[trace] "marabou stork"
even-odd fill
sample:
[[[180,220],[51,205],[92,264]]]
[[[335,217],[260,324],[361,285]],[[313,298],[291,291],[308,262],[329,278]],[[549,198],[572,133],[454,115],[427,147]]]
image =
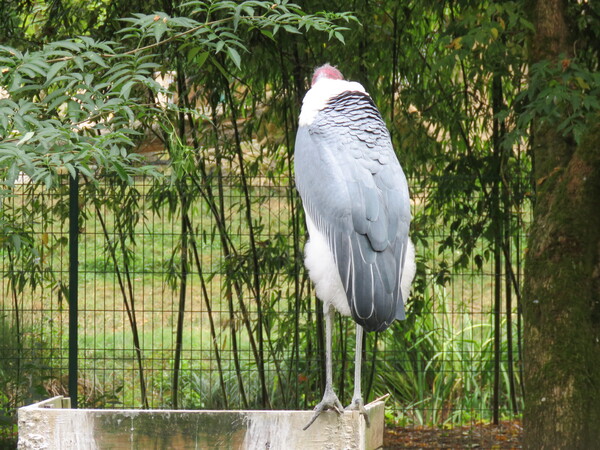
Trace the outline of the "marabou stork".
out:
[[[326,330],[326,385],[323,399],[315,408],[313,417],[304,429],[308,428],[323,411],[331,409],[341,414],[343,408],[332,386],[332,320],[334,309],[345,316],[352,316],[356,323],[356,343],[354,393],[349,409],[359,410],[368,422],[361,392],[361,355],[363,331],[384,331],[395,320],[403,320],[405,316],[404,304],[410,292],[410,286],[415,274],[414,247],[408,235],[411,217],[407,181],[393,149],[389,133],[378,109],[361,84],[344,80],[338,69],[328,64],[315,69],[311,88],[304,97],[295,145],[295,181],[303,203],[309,237],[305,250],[305,263],[318,297],[323,301]]]

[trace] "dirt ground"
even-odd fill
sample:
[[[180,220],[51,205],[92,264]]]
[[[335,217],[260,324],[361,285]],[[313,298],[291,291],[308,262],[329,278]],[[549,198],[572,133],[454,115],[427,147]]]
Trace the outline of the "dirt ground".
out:
[[[496,426],[492,424],[475,424],[471,426],[458,427],[449,430],[428,428],[386,428],[383,449],[420,449],[424,448],[447,449],[517,449],[522,448],[521,443],[522,428],[520,421],[505,421]]]

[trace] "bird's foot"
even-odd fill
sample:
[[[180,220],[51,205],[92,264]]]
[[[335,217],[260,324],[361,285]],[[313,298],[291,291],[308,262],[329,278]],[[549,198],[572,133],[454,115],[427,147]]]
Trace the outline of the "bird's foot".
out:
[[[365,407],[362,398],[358,397],[360,398],[353,398],[352,403],[344,409],[347,410],[355,410],[359,412],[364,418],[367,426],[368,428],[370,425],[370,423],[368,415]]]
[[[336,394],[331,390],[326,390],[322,400],[314,409],[314,413],[311,419],[308,423],[303,429],[304,431],[308,429],[322,412],[329,410],[334,410],[338,414],[342,414],[344,409]]]

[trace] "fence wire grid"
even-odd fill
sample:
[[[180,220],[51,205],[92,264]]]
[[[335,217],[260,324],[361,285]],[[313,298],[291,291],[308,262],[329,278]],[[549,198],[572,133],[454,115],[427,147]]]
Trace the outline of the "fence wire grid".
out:
[[[188,183],[182,188],[148,178],[136,179],[132,187],[108,180],[99,184],[81,180],[79,196],[78,337],[77,365],[78,406],[87,408],[286,409],[310,409],[321,399],[324,383],[324,327],[322,309],[301,262],[306,235],[302,210],[290,176],[244,179],[232,175],[205,179],[201,185]],[[428,193],[421,180],[410,179],[418,270],[405,320],[378,334],[368,334],[364,344],[362,385],[366,403],[387,393],[386,420],[394,425],[442,427],[517,417],[522,407],[520,333],[517,290],[522,270],[520,258],[524,245],[523,211],[511,211],[513,229],[505,234],[511,253],[502,252],[503,264],[494,259],[494,245],[482,236],[472,250],[483,257],[459,264],[460,252],[440,246],[457,230],[426,207]],[[68,289],[69,271],[68,182],[51,193],[24,180],[5,201],[2,209],[30,211],[5,239],[20,239],[19,247],[2,245],[2,300],[0,312],[0,373],[3,438],[16,435],[15,408],[55,395],[68,395],[69,349]],[[349,403],[352,394],[354,345],[354,322],[337,315],[334,330],[334,386],[342,403]]]

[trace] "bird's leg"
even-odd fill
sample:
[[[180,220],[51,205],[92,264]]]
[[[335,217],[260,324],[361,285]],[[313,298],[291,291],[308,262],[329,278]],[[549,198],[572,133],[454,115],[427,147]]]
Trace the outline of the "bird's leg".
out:
[[[326,386],[322,401],[315,407],[313,416],[307,425],[302,429],[304,430],[308,429],[320,414],[328,409],[332,409],[339,414],[343,412],[343,407],[333,390],[332,373],[332,324],[334,311],[332,305],[325,305],[324,310],[326,334]]]
[[[354,390],[352,402],[346,409],[349,410],[358,410],[363,416],[368,427],[370,425],[369,420],[362,397],[361,390],[361,376],[362,354],[363,327],[357,324],[356,327],[356,338],[355,361]]]

